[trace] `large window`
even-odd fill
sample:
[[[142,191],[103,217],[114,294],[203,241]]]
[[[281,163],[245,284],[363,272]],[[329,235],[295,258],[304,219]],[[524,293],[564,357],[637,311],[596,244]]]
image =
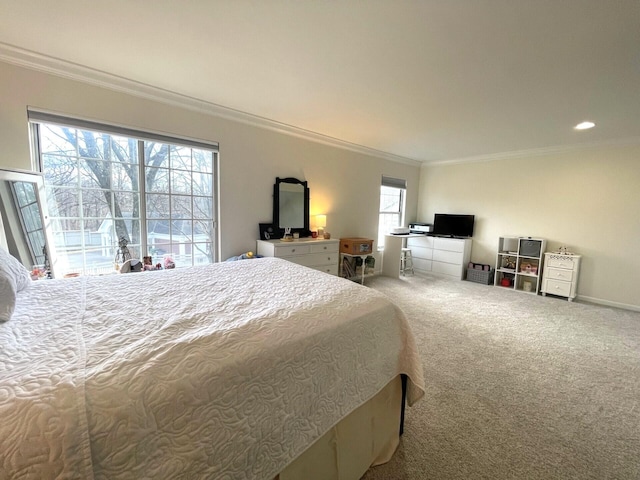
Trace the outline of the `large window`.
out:
[[[390,233],[393,228],[403,226],[404,222],[404,208],[406,188],[406,181],[404,180],[383,176],[381,185],[379,222],[378,237],[378,248],[384,248],[385,235]]]
[[[71,122],[66,124],[37,121],[31,118],[42,171],[44,175],[45,187],[56,254],[56,273],[103,274],[113,272],[122,260],[118,253],[120,243],[125,240],[130,257],[139,259],[150,254],[154,263],[163,263],[169,257],[179,267],[215,262],[215,222],[214,193],[217,149],[190,145],[162,137],[156,140],[147,134],[132,136],[132,131],[125,131],[126,135],[115,133],[107,128],[101,130],[78,127]],[[113,128],[115,132],[123,129]]]

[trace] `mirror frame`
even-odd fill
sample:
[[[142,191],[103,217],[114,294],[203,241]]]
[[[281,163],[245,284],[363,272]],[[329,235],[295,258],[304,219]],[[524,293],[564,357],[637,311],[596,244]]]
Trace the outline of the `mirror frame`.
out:
[[[280,232],[280,237],[282,237],[284,232],[284,227],[280,227],[279,222],[280,217],[279,206],[279,188],[281,183],[296,184],[302,185],[304,190],[303,194],[304,198],[304,226],[300,228],[291,228],[291,233],[298,233],[303,237],[309,236],[310,232],[309,228],[310,224],[309,215],[309,190],[307,181],[302,181],[296,178],[290,177],[284,178],[276,177],[276,181],[274,185],[273,204],[273,224]]]
[[[0,168],[0,181],[21,182],[34,183],[36,187],[36,197],[40,208],[41,218],[43,229],[46,253],[49,263],[51,276],[55,279],[55,269],[54,246],[47,206],[46,197],[44,189],[44,178],[42,173],[23,170],[11,170]],[[9,251],[7,239],[5,233],[5,228],[10,228],[4,225],[3,220],[3,216],[0,211],[0,246]],[[31,270],[32,265],[24,265],[27,269]]]

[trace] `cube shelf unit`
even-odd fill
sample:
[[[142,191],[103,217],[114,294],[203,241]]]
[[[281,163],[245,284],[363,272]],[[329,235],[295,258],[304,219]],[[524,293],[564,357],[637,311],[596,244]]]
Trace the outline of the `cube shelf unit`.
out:
[[[543,263],[543,257],[546,247],[546,240],[537,238],[504,236],[499,238],[494,285],[526,293],[536,294],[540,292]]]

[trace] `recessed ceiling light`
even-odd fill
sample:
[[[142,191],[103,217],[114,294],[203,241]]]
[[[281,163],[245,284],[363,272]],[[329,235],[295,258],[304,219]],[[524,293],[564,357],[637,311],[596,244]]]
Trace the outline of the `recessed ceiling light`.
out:
[[[593,128],[595,125],[595,123],[589,121],[585,121],[578,124],[573,128],[576,130],[585,130]]]

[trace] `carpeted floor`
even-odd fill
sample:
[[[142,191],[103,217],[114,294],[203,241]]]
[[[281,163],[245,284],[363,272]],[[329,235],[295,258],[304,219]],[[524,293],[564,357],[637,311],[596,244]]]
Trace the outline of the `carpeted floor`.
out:
[[[425,397],[407,412],[405,431],[399,448],[390,463],[369,469],[362,480],[483,479],[640,479],[640,313],[527,294],[468,282],[458,282],[430,276],[416,275],[398,279],[378,276],[367,279],[367,285],[386,294],[403,308],[413,328],[421,351],[428,391]]]

